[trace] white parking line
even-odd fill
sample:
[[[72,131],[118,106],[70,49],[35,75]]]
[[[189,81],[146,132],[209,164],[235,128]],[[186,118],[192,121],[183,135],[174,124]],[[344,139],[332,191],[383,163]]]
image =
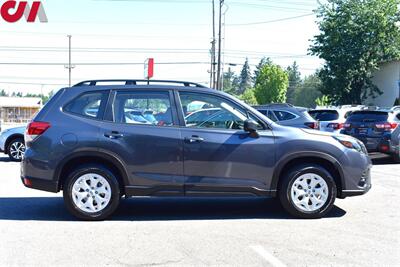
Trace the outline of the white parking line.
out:
[[[283,263],[277,258],[264,249],[262,246],[258,245],[254,245],[249,247],[256,252],[258,254],[270,264],[275,267],[285,267],[287,266]]]

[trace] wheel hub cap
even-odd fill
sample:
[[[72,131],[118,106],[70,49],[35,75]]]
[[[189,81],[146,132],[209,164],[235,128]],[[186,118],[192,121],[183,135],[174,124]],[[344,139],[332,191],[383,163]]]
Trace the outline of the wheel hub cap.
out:
[[[10,154],[14,159],[21,160],[25,152],[25,144],[20,142],[16,142],[12,144],[10,148]]]
[[[312,173],[302,175],[296,179],[291,188],[291,199],[294,204],[299,210],[308,212],[312,212],[317,210],[321,208],[325,204],[328,199],[329,192],[327,183],[325,181],[322,177],[316,174]]]
[[[111,199],[111,189],[110,185],[104,177],[100,175],[89,173],[91,174],[86,174],[78,178],[73,185],[72,190],[72,199],[75,205],[81,210],[88,213],[95,213],[101,211],[106,208],[109,203]]]

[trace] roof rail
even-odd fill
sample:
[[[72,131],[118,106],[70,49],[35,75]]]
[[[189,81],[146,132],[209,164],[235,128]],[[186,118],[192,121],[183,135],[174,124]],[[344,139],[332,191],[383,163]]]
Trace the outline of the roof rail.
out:
[[[138,83],[141,83],[149,85],[152,84],[169,83],[176,84],[180,84],[186,87],[190,87],[207,88],[207,87],[196,83],[183,81],[165,80],[154,80],[134,79],[113,79],[109,80],[91,80],[83,81],[73,86],[73,87],[88,86],[95,86],[99,83],[105,82],[108,83],[114,83],[112,82],[119,83],[125,83],[125,85],[138,85]]]
[[[262,108],[263,107],[295,107],[291,104],[287,103],[269,103],[271,104],[267,104],[255,106],[256,107]]]

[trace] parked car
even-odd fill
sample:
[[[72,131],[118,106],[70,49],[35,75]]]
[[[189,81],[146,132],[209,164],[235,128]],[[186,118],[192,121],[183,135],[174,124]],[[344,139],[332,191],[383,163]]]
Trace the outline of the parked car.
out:
[[[102,220],[110,216],[118,207],[121,197],[154,196],[238,196],[277,197],[289,213],[300,218],[320,218],[327,214],[333,206],[335,199],[365,194],[371,187],[370,167],[371,163],[364,145],[358,140],[348,136],[331,134],[313,130],[282,126],[273,122],[253,108],[227,94],[188,82],[147,81],[139,80],[127,80],[125,86],[112,85],[113,81],[108,81],[108,85],[98,85],[100,81],[89,81],[80,83],[73,87],[61,89],[44,107],[27,127],[26,140],[27,149],[21,165],[21,180],[26,187],[52,192],[62,191],[67,209],[76,217],[87,220]],[[129,123],[126,110],[143,107],[156,113],[158,122]],[[186,123],[190,113],[210,108],[221,110],[191,124]],[[90,115],[86,112],[88,108],[92,109]],[[207,105],[193,105],[201,102]],[[94,107],[96,116],[92,117]]]
[[[271,120],[279,124],[284,126],[288,126],[300,128],[304,128],[319,129],[319,123],[308,114],[308,109],[300,107],[295,107],[289,104],[270,104],[268,105],[254,106],[259,112],[266,116]]]
[[[320,126],[320,130],[323,131],[335,133],[340,133],[341,129],[343,129],[344,124],[347,118],[352,112],[360,109],[359,105],[355,107],[349,106],[342,106],[344,107],[324,108],[312,110],[308,112],[315,120],[319,121]]]
[[[400,163],[400,123],[395,130],[393,132],[391,138],[391,143],[394,148],[394,152],[393,157],[396,162]]]
[[[24,133],[26,128],[25,126],[23,127],[19,127],[7,129],[1,132],[0,135],[0,152],[7,154],[12,161],[17,161],[17,162],[21,161],[23,156],[24,156],[25,150]]]
[[[400,123],[400,111],[367,110],[353,112],[347,119],[343,131],[340,133],[350,135],[362,141],[369,152],[379,152],[392,155],[397,158],[396,146],[392,142],[392,135]]]

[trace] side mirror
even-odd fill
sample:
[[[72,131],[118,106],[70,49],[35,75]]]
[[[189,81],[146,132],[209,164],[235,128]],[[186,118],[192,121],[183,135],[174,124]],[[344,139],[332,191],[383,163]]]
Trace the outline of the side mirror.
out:
[[[244,123],[244,131],[251,133],[256,133],[258,128],[258,124],[254,121],[250,119],[247,119]]]

